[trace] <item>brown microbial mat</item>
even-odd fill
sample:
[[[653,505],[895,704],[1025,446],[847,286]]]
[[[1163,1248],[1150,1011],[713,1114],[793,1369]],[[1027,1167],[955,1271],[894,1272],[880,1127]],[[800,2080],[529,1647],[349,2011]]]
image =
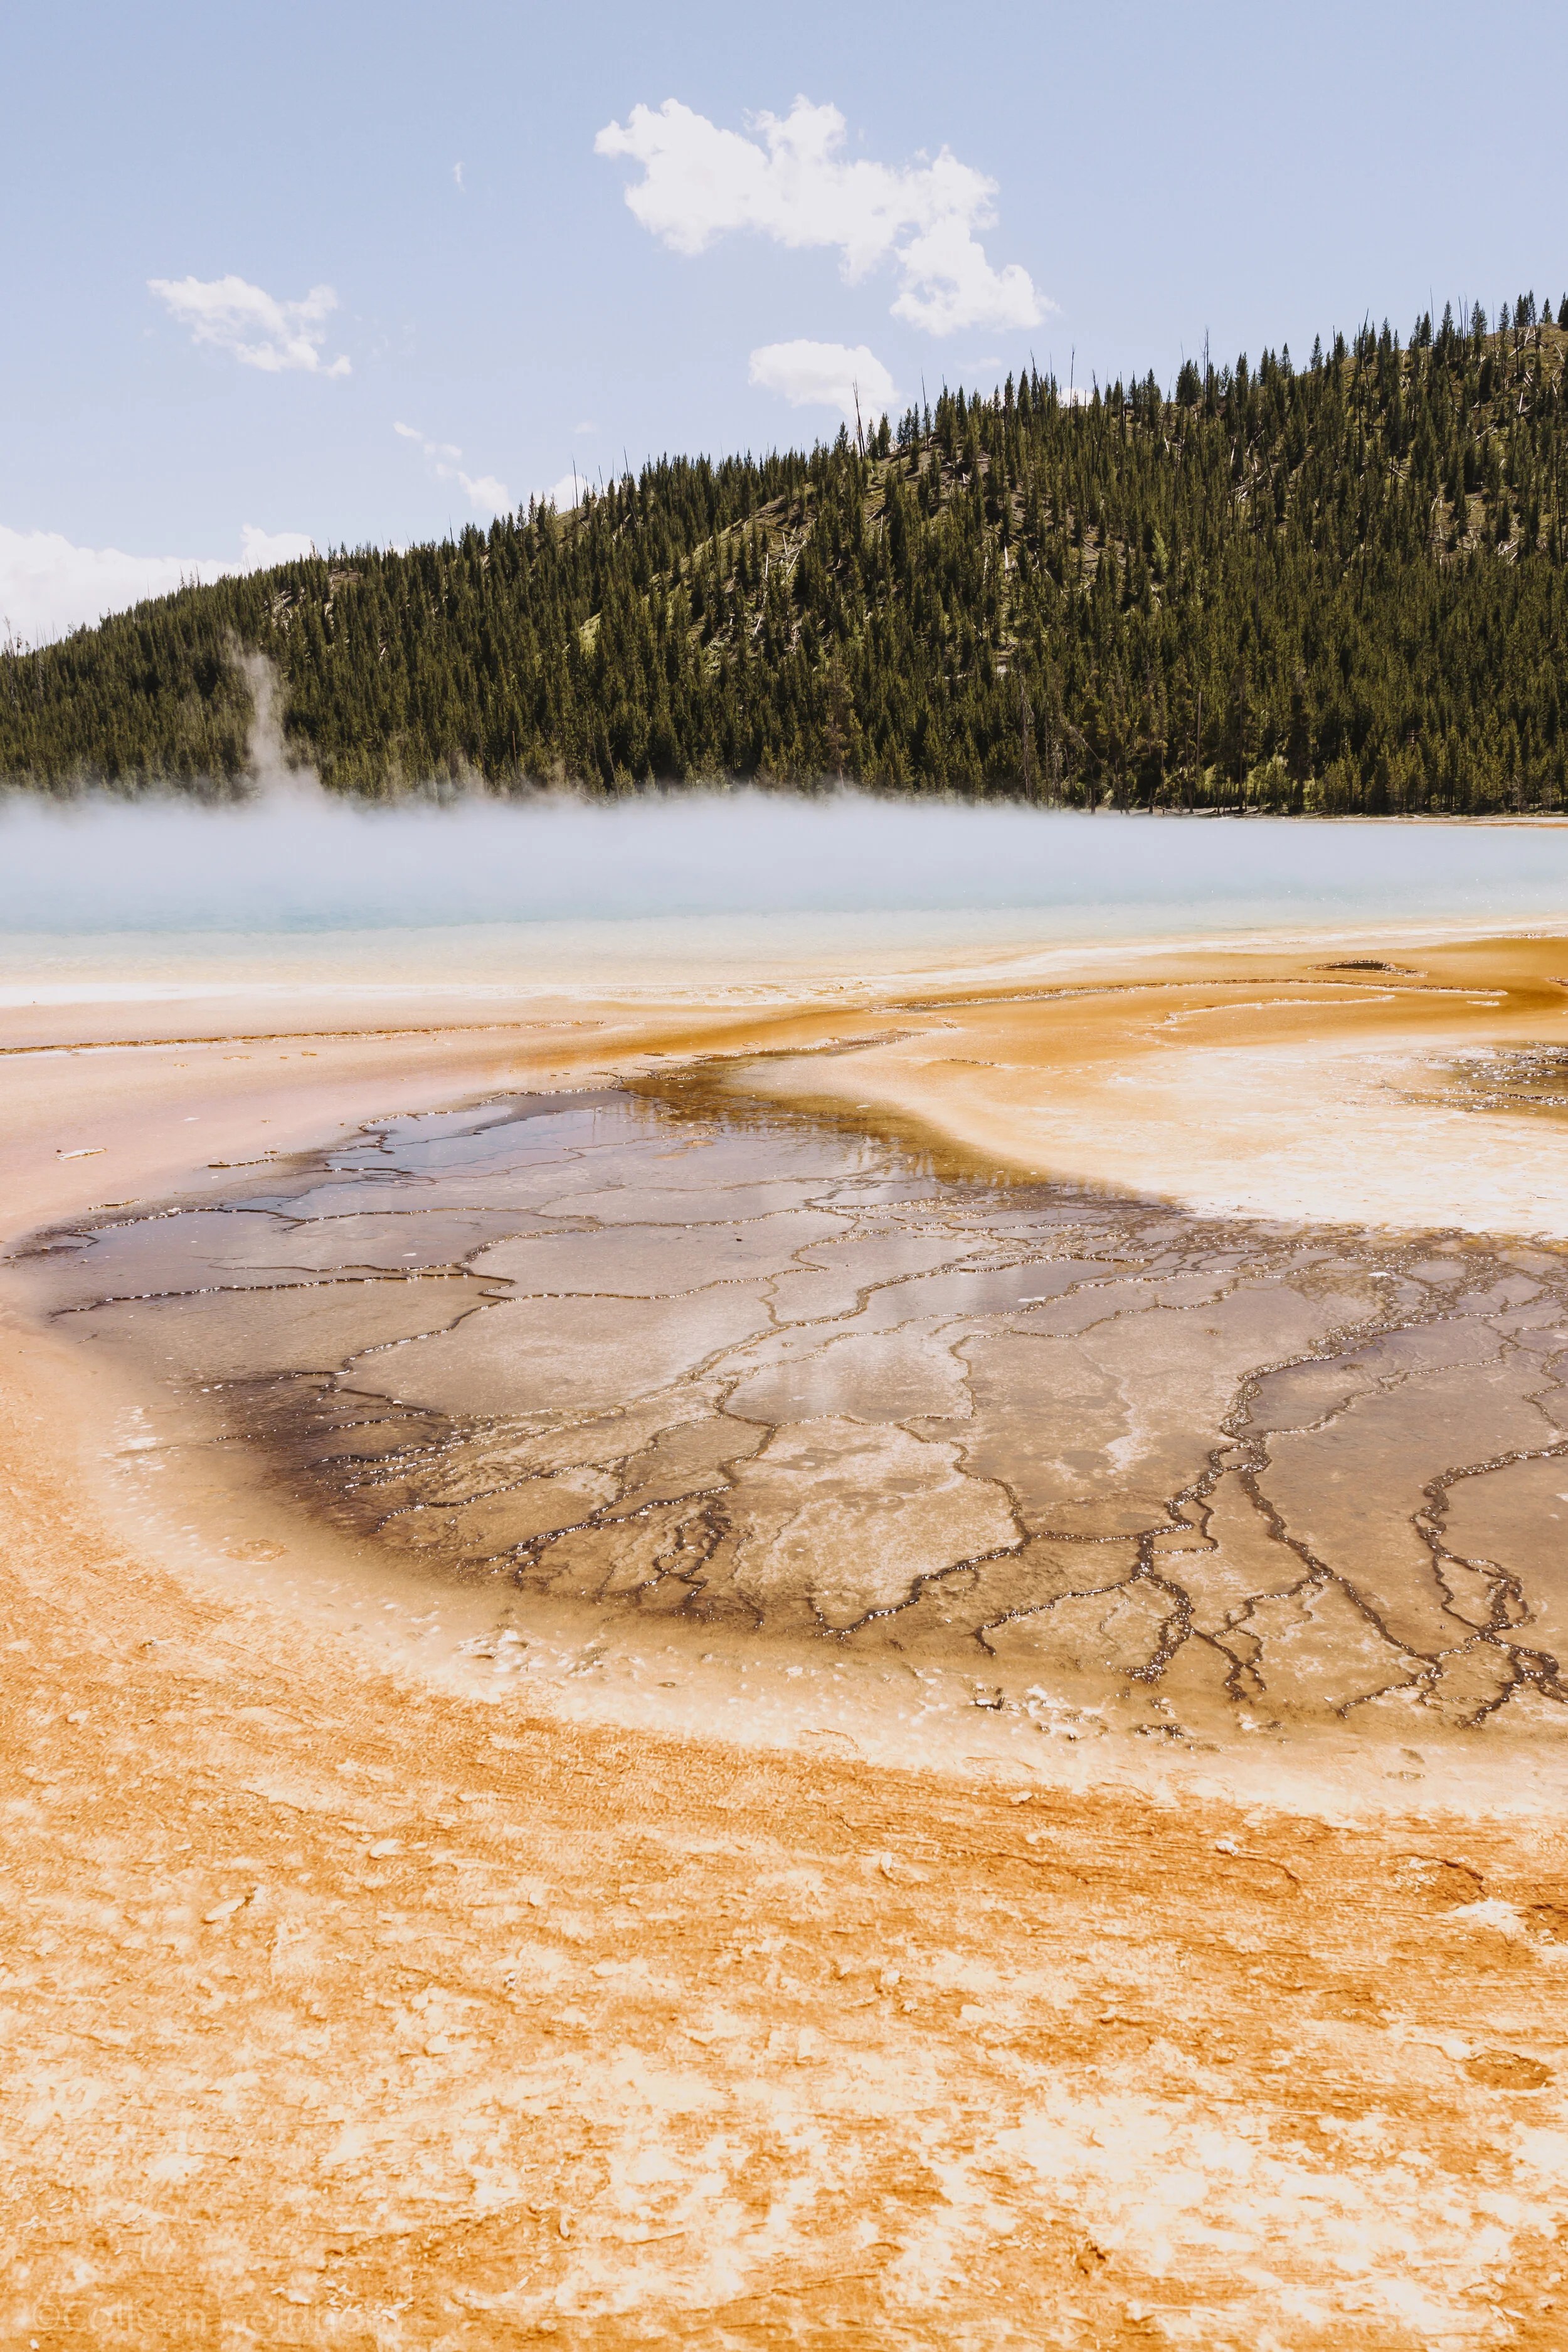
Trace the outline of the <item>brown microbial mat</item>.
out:
[[[1493,1048],[1460,1057],[1450,1066],[1448,1087],[1438,1090],[1439,1097],[1474,1108],[1505,1112],[1568,1115],[1568,1049],[1553,1044],[1513,1048]]]
[[[700,1072],[648,1088],[518,1097],[453,1114],[399,1118],[216,1201],[93,1220],[34,1244],[21,1268],[55,1325],[131,1370],[187,1451],[247,1465],[337,1542],[489,1608],[483,1648],[496,1675],[529,1671],[543,1629],[655,1633],[669,1653],[864,1669],[1068,1738],[1121,1727],[1176,1740],[1339,1724],[1398,1738],[1557,1721],[1568,1680],[1568,1255],[1470,1237],[1215,1222],[1064,1184],[992,1181],[837,1124],[721,1100]]]

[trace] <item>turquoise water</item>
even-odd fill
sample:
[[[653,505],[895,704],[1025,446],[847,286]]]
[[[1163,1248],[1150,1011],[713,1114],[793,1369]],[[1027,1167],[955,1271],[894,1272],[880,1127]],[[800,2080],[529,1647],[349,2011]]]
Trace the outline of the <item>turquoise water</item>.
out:
[[[516,982],[532,973],[650,961],[743,966],[784,958],[940,954],[962,948],[1237,933],[1264,928],[1468,921],[1522,927],[1568,921],[1568,826],[1211,819],[1036,811],[1016,807],[745,793],[654,796],[604,806],[558,800],[363,807],[290,789],[238,807],[205,808],[175,799],[58,806],[17,797],[0,804],[0,967],[12,981],[91,967],[154,971],[200,951],[210,961],[268,955],[282,968],[329,974],[406,948],[411,971]]]

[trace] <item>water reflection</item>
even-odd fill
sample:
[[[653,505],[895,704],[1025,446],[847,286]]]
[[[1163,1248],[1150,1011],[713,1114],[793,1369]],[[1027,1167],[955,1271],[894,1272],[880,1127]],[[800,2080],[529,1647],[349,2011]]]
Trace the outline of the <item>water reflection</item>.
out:
[[[987,1183],[845,1127],[722,1110],[700,1078],[683,1087],[530,1097],[450,1116],[401,1119],[232,1198],[56,1235],[29,1265],[61,1327],[122,1356],[217,1415],[224,1444],[255,1453],[316,1517],[447,1582],[489,1581],[530,1603],[769,1644],[810,1644],[972,1675],[995,1703],[1068,1726],[1118,1716],[1151,1731],[1341,1717],[1468,1727],[1514,1703],[1557,1705],[1568,1692],[1568,1264],[1546,1253],[1460,1240],[1217,1224],[1062,1185]]]

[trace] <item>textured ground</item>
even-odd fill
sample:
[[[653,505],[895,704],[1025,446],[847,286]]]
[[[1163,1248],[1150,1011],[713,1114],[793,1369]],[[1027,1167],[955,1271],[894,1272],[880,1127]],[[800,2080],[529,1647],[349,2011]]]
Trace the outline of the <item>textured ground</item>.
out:
[[[922,1568],[961,1603],[921,1637],[993,1651],[1023,1640],[1017,1741],[900,1770],[800,1724],[787,1747],[567,1719],[559,1693],[497,1672],[484,1697],[378,1664],[240,1588],[253,1528],[207,1545],[216,1500],[123,1509],[126,1358],[0,1319],[0,2341],[53,2347],[528,2344],[1365,2348],[1556,2345],[1568,2334],[1568,1852],[1554,1689],[1562,1137],[1554,1090],[1568,968],[1557,941],[1459,950],[1325,982],[1307,956],[1200,961],[1057,998],[566,1008],[561,1028],[367,1035],[319,1012],[291,1035],[228,1033],[199,1006],[122,1012],[99,1033],[73,1008],[15,1020],[0,1062],[0,1172],[7,1234],[258,1181],[210,1163],[258,1160],[363,1119],[735,1050],[742,1090],[835,1098],[884,1140],[938,1130],[1024,1170],[1167,1188],[1207,1212],[1165,1218],[1104,1202],[1092,1237],[1071,1218],[977,1222],[955,1165],[935,1209],[860,1201],[848,1226],[748,1261],[766,1316],[657,1375],[645,1443],[438,1495],[343,1477],[342,1373],[306,1348],[303,1377],[330,1391],[318,1496],[392,1557],[395,1525],[420,1511],[500,1521],[458,1553],[543,1576],[569,1538],[575,1606],[637,1612],[581,1574],[581,1545],[731,1500],[727,1589],[756,1613],[783,1493],[811,1540],[791,1571],[802,1656],[841,1637],[872,1682],[928,1671],[908,1650],[924,1597],[841,1622],[866,1599],[826,1575],[862,1484],[801,1452],[947,1448],[944,1475],[903,1496],[945,1512],[1005,1510],[991,1552]],[[354,1281],[381,1290],[385,1363],[423,1351],[419,1394],[349,1403],[348,1422],[405,1421],[411,1486],[485,1456],[497,1370],[481,1335],[588,1284],[607,1331],[571,1375],[591,1387],[651,1302],[692,1296],[640,1175],[637,1214],[447,1229],[422,1280],[380,1263],[390,1234],[359,1231]],[[1145,1736],[1162,1699],[1185,1722],[1202,1698],[1110,1634],[1157,1592],[1180,1592],[1173,1658],[1228,1659],[1220,1714],[1259,1730],[1190,1741]],[[1086,1441],[1030,1457],[1008,1401],[1046,1391]],[[592,1507],[523,1535],[511,1497],[576,1476]],[[844,1217],[812,1195],[710,1220],[744,1251],[771,1217]],[[174,1309],[201,1344],[188,1369],[250,1378],[202,1354],[233,1300]],[[449,1339],[427,1316],[437,1285],[484,1295]],[[758,1436],[743,1456],[684,1452],[713,1423]],[[648,1580],[700,1595],[717,1548]],[[605,1409],[587,1396],[544,1400],[579,1434]],[[271,1235],[225,1282],[267,1288]],[[1218,1192],[1268,1207],[1271,1224],[1240,1233]],[[1380,1244],[1344,1203],[1402,1213]]]
[[[1022,1771],[984,1784],[580,1728],[377,1677],[255,1611],[203,1606],[58,1509],[45,1430],[9,1397],[5,1746],[16,1767],[3,1814],[5,2276],[0,2328],[16,2345],[506,2346],[552,2335],[571,2344],[1405,2347],[1560,2344],[1567,2320],[1568,1874],[1557,1824],[1418,1812],[1354,1821],[1145,1789],[1057,1790]]]
[[[175,1422],[174,1458],[243,1451],[323,1518],[444,1580],[489,1581],[505,1664],[535,1664],[534,1595],[673,1633],[814,1641],[847,1667],[881,1656],[926,1676],[968,1675],[978,1701],[1083,1737],[1118,1724],[1179,1738],[1349,1717],[1397,1738],[1476,1725],[1500,1709],[1548,1723],[1567,1699],[1568,1257],[1516,1243],[1200,1220],[1067,1186],[945,1181],[900,1152],[796,1118],[725,1116],[605,1090],[517,1097],[466,1115],[405,1119],[199,1208],[149,1207],[62,1232],[26,1265],[59,1331],[139,1368],[146,1393],[199,1397],[205,1422]],[[143,1486],[172,1467],[155,1421],[137,1443]],[[220,1541],[236,1502],[211,1486]]]

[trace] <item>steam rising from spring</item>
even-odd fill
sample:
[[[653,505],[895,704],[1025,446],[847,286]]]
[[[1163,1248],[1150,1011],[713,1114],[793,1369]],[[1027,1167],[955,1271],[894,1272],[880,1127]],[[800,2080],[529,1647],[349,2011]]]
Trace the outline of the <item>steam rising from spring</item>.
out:
[[[631,950],[633,934],[698,960],[795,948],[942,950],[957,944],[1236,932],[1277,924],[1460,919],[1554,922],[1568,917],[1568,827],[1089,814],[934,798],[884,799],[841,790],[813,796],[752,790],[652,793],[605,803],[555,794],[518,802],[481,794],[374,805],[327,795],[310,776],[288,770],[268,674],[257,665],[252,798],[215,803],[173,795],[52,802],[18,793],[0,803],[0,935],[38,941],[116,934],[290,936],[397,931],[485,933],[508,963],[544,947],[560,926],[595,938],[611,961]]]

